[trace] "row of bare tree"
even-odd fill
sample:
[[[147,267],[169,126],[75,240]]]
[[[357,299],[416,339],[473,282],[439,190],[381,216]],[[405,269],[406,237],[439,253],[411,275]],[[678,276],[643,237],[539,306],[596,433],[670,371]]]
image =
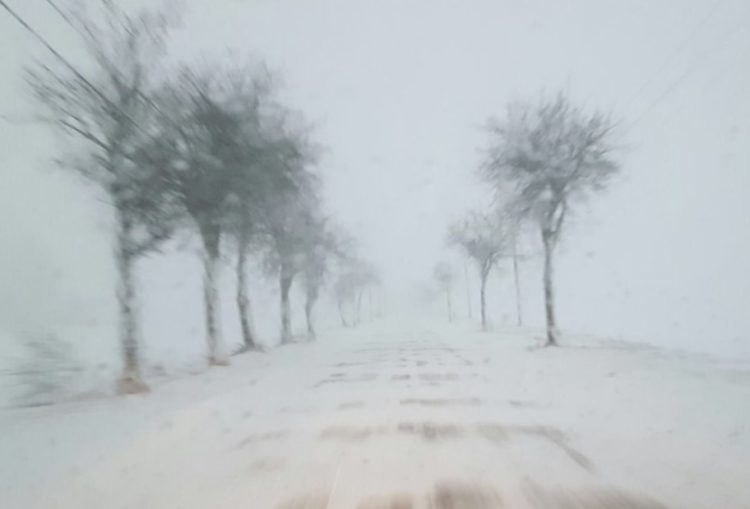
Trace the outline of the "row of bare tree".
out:
[[[519,258],[518,247],[520,238],[536,230],[542,242],[544,299],[547,335],[546,346],[559,345],[559,334],[555,310],[554,264],[556,250],[574,207],[595,193],[603,190],[620,167],[615,157],[618,149],[615,138],[616,124],[609,115],[596,111],[590,112],[573,104],[563,93],[537,102],[518,102],[510,105],[504,118],[491,118],[488,124],[489,143],[479,173],[482,180],[491,187],[495,198],[493,207],[488,211],[473,211],[449,228],[448,244],[457,247],[477,265],[480,281],[480,307],[482,328],[487,328],[485,298],[488,275],[501,259],[511,259],[513,264],[519,325],[521,324],[518,267]],[[437,265],[434,276],[443,290],[449,291],[451,278],[444,265]]]
[[[141,368],[137,307],[136,262],[156,251],[178,231],[191,231],[201,240],[207,352],[209,365],[227,364],[229,353],[222,339],[218,307],[220,261],[228,240],[236,249],[237,302],[245,351],[257,348],[250,317],[247,269],[250,253],[259,253],[268,272],[279,279],[282,344],[292,341],[290,289],[297,274],[302,276],[305,288],[308,336],[315,337],[313,310],[332,263],[343,267],[336,291],[340,306],[351,299],[363,282],[345,283],[351,273],[371,270],[353,255],[352,240],[332,225],[321,210],[320,179],[313,169],[318,151],[310,139],[310,130],[301,118],[278,101],[273,76],[258,62],[244,66],[209,63],[167,67],[167,36],[174,25],[172,16],[162,11],[125,12],[112,2],[102,0],[96,12],[71,12],[66,18],[79,34],[89,60],[84,74],[53,50],[54,59],[29,68],[28,83],[40,105],[42,118],[66,137],[71,148],[60,161],[64,167],[78,171],[95,186],[114,212],[114,255],[118,278],[116,293],[120,318],[119,335],[124,367],[117,389],[126,394],[146,390]]]

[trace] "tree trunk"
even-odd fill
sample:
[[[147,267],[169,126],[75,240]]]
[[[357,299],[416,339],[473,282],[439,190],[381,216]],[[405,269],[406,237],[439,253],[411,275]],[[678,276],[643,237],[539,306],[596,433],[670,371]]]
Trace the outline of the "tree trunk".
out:
[[[449,322],[452,322],[453,314],[452,315],[452,310],[451,293],[449,289],[446,289],[446,302],[447,306],[448,318]]]
[[[228,365],[228,359],[224,350],[221,334],[218,292],[219,262],[219,251],[220,231],[213,224],[202,224],[201,231],[204,247],[203,261],[204,269],[204,296],[205,318],[208,349],[208,361],[210,365]]]
[[[556,322],[554,304],[554,286],[553,259],[555,243],[551,234],[543,231],[542,236],[544,247],[544,285],[545,307],[547,334],[547,340],[545,346],[558,346],[559,333]]]
[[[467,265],[466,260],[464,260],[464,272],[466,291],[467,302],[468,316],[471,320],[473,312],[472,314],[471,292],[469,282],[468,268]]]
[[[514,277],[516,298],[517,318],[517,324],[520,328],[523,324],[522,311],[521,294],[519,272],[518,259],[516,238],[514,236],[513,243],[513,263]]]
[[[281,324],[281,345],[290,343],[292,338],[291,327],[291,315],[289,295],[293,277],[289,275],[287,270],[283,265],[280,272]]]
[[[236,271],[237,279],[237,293],[236,298],[240,320],[243,343],[241,351],[254,350],[258,348],[254,338],[249,298],[247,288],[248,284],[246,271],[247,251],[248,246],[247,239],[242,235],[240,235],[238,250],[238,255]]]
[[[361,289],[358,294],[357,297],[355,315],[355,324],[357,325],[361,324],[361,315],[362,297],[365,289]]]
[[[307,293],[305,307],[306,321],[307,325],[308,337],[311,341],[316,339],[316,333],[314,328],[314,324],[313,315],[314,306],[317,300],[317,290],[313,291],[308,291]]]
[[[117,392],[121,394],[130,394],[148,391],[148,387],[141,377],[138,337],[138,322],[136,306],[135,283],[133,271],[135,258],[130,246],[131,224],[124,216],[123,211],[117,211],[117,228],[115,252],[116,265],[118,277],[116,292],[119,310],[119,340],[123,358],[123,372],[117,383]]]
[[[372,297],[372,289],[368,287],[368,302],[369,320],[372,321],[374,320],[373,304]]]
[[[480,302],[481,320],[482,330],[487,331],[486,309],[486,284],[489,272],[483,269],[480,275],[481,279],[480,288]]]
[[[343,327],[348,328],[349,324],[347,323],[341,299],[337,299],[337,306],[342,325]]]

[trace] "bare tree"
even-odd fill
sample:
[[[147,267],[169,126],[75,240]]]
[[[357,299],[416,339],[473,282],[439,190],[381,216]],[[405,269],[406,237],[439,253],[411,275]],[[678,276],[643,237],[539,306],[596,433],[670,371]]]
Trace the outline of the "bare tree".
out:
[[[220,274],[220,253],[222,236],[229,226],[230,220],[231,197],[250,181],[258,170],[257,162],[262,146],[257,129],[257,96],[262,94],[262,84],[239,73],[229,73],[219,68],[194,69],[184,68],[178,77],[162,94],[165,130],[169,133],[161,142],[171,150],[171,185],[184,213],[197,230],[202,243],[203,279],[206,332],[209,364],[226,366],[228,358],[221,335],[218,293],[218,281]]]
[[[357,271],[357,298],[355,320],[355,324],[360,324],[362,321],[362,307],[363,297],[368,290],[381,284],[381,278],[377,268],[368,262],[362,262]]]
[[[307,244],[303,255],[302,268],[305,290],[305,314],[309,339],[316,339],[316,332],[314,324],[314,308],[319,298],[321,289],[331,269],[332,262],[346,259],[351,249],[352,242],[349,237],[330,225],[330,221],[323,218],[313,218],[306,234]]]
[[[165,195],[167,186],[159,163],[159,148],[153,143],[154,123],[152,93],[158,64],[165,48],[165,37],[173,21],[160,12],[144,11],[131,15],[116,7],[114,2],[101,0],[95,15],[71,14],[69,19],[81,37],[90,65],[85,75],[56,54],[62,63],[39,64],[29,70],[28,83],[45,110],[44,118],[66,135],[82,142],[80,152],[65,159],[65,166],[76,169],[100,188],[115,212],[115,239],[114,254],[118,277],[116,293],[120,315],[119,336],[124,366],[117,391],[130,393],[148,390],[140,371],[135,265],[139,258],[155,249],[170,233]]]
[[[305,286],[305,316],[307,327],[308,338],[311,340],[317,339],[317,335],[314,324],[314,308],[319,298],[321,287],[327,270],[326,265],[326,255],[323,246],[313,246],[310,252],[305,254],[304,268],[303,270]]]
[[[342,327],[350,327],[350,323],[347,319],[345,308],[346,303],[354,299],[354,294],[355,286],[351,280],[353,274],[349,273],[342,273],[338,275],[333,287],[333,290]]]
[[[363,295],[370,288],[380,284],[380,277],[376,269],[369,263],[355,256],[351,256],[343,263],[333,288],[342,325],[346,327],[361,324],[361,310]],[[347,307],[349,311],[349,318],[347,321]]]
[[[264,211],[264,231],[268,248],[266,255],[266,269],[271,274],[277,275],[279,280],[281,319],[281,343],[286,344],[292,342],[290,292],[295,276],[302,270],[306,251],[309,246],[309,230],[316,217],[319,199],[317,195],[317,178],[309,173],[306,177],[300,179],[300,184],[297,189],[281,194],[270,201]],[[289,161],[292,165],[300,165],[298,169],[300,176],[304,173],[303,160]]]
[[[232,75],[238,83],[236,90],[241,102],[247,109],[241,117],[242,125],[248,145],[256,149],[247,151],[244,161],[239,164],[233,178],[232,191],[229,196],[228,218],[228,233],[232,235],[236,243],[237,255],[235,270],[236,280],[236,301],[243,342],[240,352],[258,349],[253,326],[248,289],[247,269],[248,257],[251,242],[257,232],[258,226],[254,211],[257,207],[256,202],[262,198],[264,193],[273,192],[264,178],[263,165],[264,154],[263,137],[261,123],[261,103],[264,99],[265,87],[256,79],[249,89],[243,86],[242,79],[246,77],[241,74]]]
[[[298,186],[294,165],[283,164],[284,159],[294,158],[298,149],[294,140],[285,135],[283,128],[284,111],[273,97],[274,81],[263,66],[253,66],[246,68],[231,69],[226,76],[230,83],[235,106],[238,111],[246,148],[242,156],[242,160],[233,171],[232,188],[228,197],[227,218],[227,231],[236,242],[237,254],[235,271],[237,279],[236,300],[244,344],[238,352],[258,349],[252,325],[247,275],[247,263],[252,242],[262,244],[264,210],[282,194],[297,190]]]
[[[490,143],[488,157],[483,169],[484,176],[502,196],[511,196],[510,207],[519,218],[533,221],[538,226],[544,248],[544,289],[548,347],[559,344],[559,334],[555,317],[553,260],[571,205],[595,192],[602,190],[619,167],[613,156],[616,148],[613,142],[614,123],[608,116],[599,112],[587,113],[581,108],[572,105],[564,95],[559,94],[554,100],[543,100],[537,104],[521,103],[510,105],[505,120],[492,120],[489,125]]]
[[[313,317],[314,309],[320,294],[320,289],[322,285],[328,269],[328,256],[326,242],[324,238],[318,238],[309,244],[304,254],[303,267],[302,271],[304,276],[305,298],[305,316],[307,327],[308,338],[312,340],[316,339],[316,334]],[[315,226],[310,233],[314,233],[316,237],[319,235],[324,236],[324,232],[314,232]]]
[[[521,293],[520,270],[520,262],[527,258],[527,255],[523,253],[521,245],[523,237],[523,225],[512,206],[510,199],[503,198],[498,200],[498,208],[497,213],[500,221],[507,226],[507,236],[510,249],[510,255],[512,262],[516,308],[516,323],[519,327],[523,326],[522,297]]]
[[[448,233],[448,243],[461,249],[467,257],[473,260],[477,265],[480,278],[480,308],[482,329],[487,330],[486,305],[486,285],[489,274],[500,258],[506,254],[507,246],[507,233],[495,215],[473,211],[469,213],[465,219],[451,226]]]
[[[452,299],[452,290],[454,275],[452,268],[447,262],[440,262],[435,267],[433,271],[433,276],[441,292],[445,295],[447,308],[447,314],[449,322],[453,320]]]
[[[281,321],[281,344],[289,344],[292,340],[290,294],[291,288],[295,277],[301,269],[302,247],[304,243],[304,236],[302,231],[305,212],[296,208],[294,204],[288,202],[284,204],[276,203],[277,207],[271,215],[268,231],[272,240],[275,271],[279,278]]]

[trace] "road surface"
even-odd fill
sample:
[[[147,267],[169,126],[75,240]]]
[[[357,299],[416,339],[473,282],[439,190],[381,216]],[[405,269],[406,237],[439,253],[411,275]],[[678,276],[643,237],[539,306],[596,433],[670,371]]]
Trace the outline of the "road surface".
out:
[[[17,412],[6,419],[12,444],[4,443],[2,470],[8,497],[16,507],[70,508],[433,509],[516,508],[565,509],[750,508],[748,438],[743,425],[748,414],[748,371],[687,358],[677,359],[654,350],[578,341],[571,348],[535,349],[533,335],[515,332],[480,334],[461,327],[423,327],[372,327],[365,331],[325,335],[316,344],[300,344],[236,357],[232,366],[157,385],[150,395],[79,402]]]

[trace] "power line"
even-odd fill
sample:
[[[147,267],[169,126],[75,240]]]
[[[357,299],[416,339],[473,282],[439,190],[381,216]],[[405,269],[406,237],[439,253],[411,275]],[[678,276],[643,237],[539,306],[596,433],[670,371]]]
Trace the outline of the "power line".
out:
[[[61,17],[68,25],[80,35],[85,38],[87,36],[81,33],[81,28],[71,19],[72,18],[52,0],[45,0]],[[159,107],[151,98],[147,96],[139,89],[135,93],[158,113],[163,114],[162,110]],[[83,30],[85,30],[89,36],[94,37],[89,28],[84,26]],[[106,60],[108,65],[115,67],[104,55],[100,55],[100,57]]]
[[[69,25],[73,27],[77,30],[73,21],[67,13],[66,13],[60,8],[51,0],[46,0],[47,3],[66,21]]]
[[[126,115],[110,100],[102,93],[84,76],[42,36],[35,30],[22,18],[12,9],[7,4],[4,0],[0,0],[0,5],[20,24],[40,42],[49,51],[59,60],[80,80],[101,99],[124,115],[129,121],[134,122]]]
[[[688,34],[678,45],[665,59],[656,71],[650,75],[640,87],[629,98],[625,103],[624,109],[627,109],[640,94],[653,82],[655,78],[663,72],[682,51],[686,48],[688,44],[709,21],[715,16],[728,0],[717,0],[708,11],[693,28]]]
[[[38,32],[32,27],[3,0],[0,0],[0,5],[22,26],[31,34],[49,51],[60,61],[91,91],[129,123],[137,129],[142,130],[142,127],[117,105],[104,94],[82,74]],[[157,106],[138,89],[137,94],[160,113],[162,113]],[[48,0],[48,3],[57,11],[75,28],[69,17],[52,2]],[[84,134],[78,129],[72,129],[80,134]],[[70,124],[63,123],[66,127],[71,128]]]
[[[729,39],[730,39],[742,29],[745,25],[743,24],[738,27],[739,28],[731,32],[730,32],[729,36],[724,40]],[[713,78],[714,79],[710,82],[713,83],[717,77],[722,73],[718,72],[714,74]],[[663,126],[666,122],[666,120],[663,120],[659,125],[659,127]],[[692,69],[687,72],[686,71],[685,75],[689,74],[689,72],[693,70]],[[644,114],[641,118],[646,116],[646,114]],[[636,123],[634,123],[630,125],[634,125]],[[740,47],[740,49],[744,49],[742,48]]]
[[[705,91],[708,87],[712,86],[723,73],[727,71],[727,70],[732,68],[726,68],[719,72],[714,73],[710,80],[703,89]],[[748,50],[742,46],[738,46],[731,56],[739,59],[741,55],[740,54],[745,52]],[[750,32],[747,33],[750,35]]]
[[[692,64],[688,66],[684,72],[673,82],[653,101],[642,112],[628,127],[632,127],[640,122],[666,97],[684,81],[691,72],[693,72],[700,59],[704,58],[723,46],[727,40],[731,40],[745,25],[743,22],[734,30],[725,33],[725,37],[720,40],[719,44],[710,49],[702,54],[699,59],[694,60]]]
[[[72,19],[71,15],[67,13],[52,0],[45,0],[70,27],[80,36],[85,39],[93,40],[95,39],[95,35],[90,28],[84,23],[77,23]],[[107,0],[102,0],[105,4]]]

